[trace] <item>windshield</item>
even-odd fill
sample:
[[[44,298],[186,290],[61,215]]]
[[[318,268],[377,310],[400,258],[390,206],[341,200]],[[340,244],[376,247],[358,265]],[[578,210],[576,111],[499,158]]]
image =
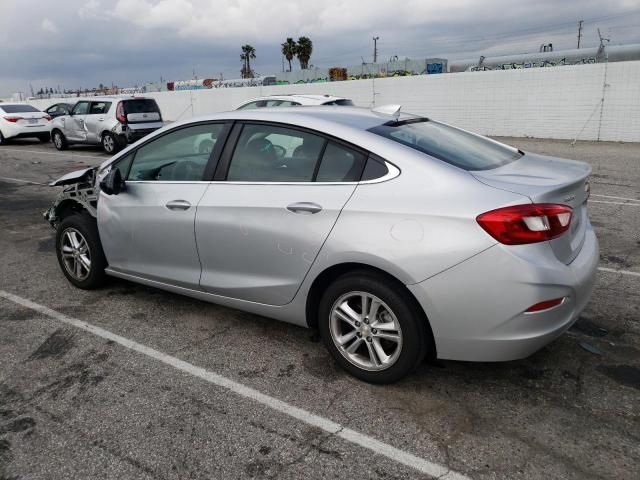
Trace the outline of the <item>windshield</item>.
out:
[[[0,110],[2,110],[6,113],[14,113],[35,112],[39,112],[39,110],[30,105],[24,104],[20,104],[18,105],[0,105]]]
[[[407,146],[438,159],[466,170],[484,170],[496,168],[519,159],[522,155],[518,150],[483,137],[472,134],[448,125],[426,119],[419,119],[381,125],[368,130],[374,133]]]

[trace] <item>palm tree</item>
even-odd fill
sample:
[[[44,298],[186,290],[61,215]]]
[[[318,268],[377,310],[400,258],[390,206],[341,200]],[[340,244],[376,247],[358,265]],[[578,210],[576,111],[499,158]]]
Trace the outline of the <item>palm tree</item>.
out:
[[[292,70],[291,62],[296,54],[297,49],[298,45],[296,43],[292,38],[288,37],[286,40],[286,42],[281,44],[282,49],[281,51],[284,56],[288,62],[289,66],[289,72],[293,71]]]
[[[242,78],[253,78],[253,73],[250,64],[250,60],[256,58],[255,49],[254,47],[248,44],[246,44],[241,47],[242,53],[240,57],[243,62],[243,67],[241,71]]]
[[[313,47],[312,41],[307,37],[303,36],[298,39],[296,51],[296,54],[299,60],[301,68],[303,70],[308,68],[310,58],[312,53]]]

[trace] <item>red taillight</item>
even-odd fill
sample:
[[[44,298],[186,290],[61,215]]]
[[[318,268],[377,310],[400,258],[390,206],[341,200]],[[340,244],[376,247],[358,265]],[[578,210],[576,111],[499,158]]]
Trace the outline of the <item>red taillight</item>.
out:
[[[528,308],[525,312],[528,313],[537,312],[550,309],[559,305],[563,302],[564,298],[565,297],[556,299],[544,301],[536,304]]]
[[[13,116],[11,117],[4,117],[5,120],[9,122],[15,123],[24,118],[20,117]]]
[[[123,102],[119,102],[117,106],[116,113],[116,117],[118,121],[122,124],[126,124],[126,119],[124,111],[124,106]]]
[[[47,115],[43,117],[46,121],[51,121],[52,119],[53,118],[49,115]]]
[[[570,227],[572,215],[572,208],[568,206],[559,204],[528,204],[502,208],[479,215],[476,220],[483,229],[499,242],[508,245],[519,245],[539,242],[555,238],[566,232]]]

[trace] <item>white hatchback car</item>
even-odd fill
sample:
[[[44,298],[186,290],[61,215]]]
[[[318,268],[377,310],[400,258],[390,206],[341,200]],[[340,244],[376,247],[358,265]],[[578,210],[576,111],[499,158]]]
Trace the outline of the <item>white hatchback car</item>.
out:
[[[245,102],[238,106],[235,110],[244,110],[269,107],[283,107],[306,106],[354,106],[353,101],[347,98],[328,95],[316,95],[290,94],[288,95],[275,95],[256,98]]]
[[[50,131],[51,117],[46,113],[30,105],[21,103],[0,103],[0,145],[5,143],[7,139],[31,137],[36,138],[43,142],[50,142]]]

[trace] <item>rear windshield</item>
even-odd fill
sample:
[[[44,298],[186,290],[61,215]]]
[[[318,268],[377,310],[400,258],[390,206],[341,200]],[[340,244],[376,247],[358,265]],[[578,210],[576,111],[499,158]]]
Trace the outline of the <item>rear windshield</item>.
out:
[[[352,100],[346,99],[339,99],[331,101],[330,101],[323,104],[324,105],[328,105],[347,106],[354,106],[354,104]]]
[[[438,122],[425,119],[420,119],[401,122],[384,124],[373,128],[369,131],[412,148],[465,170],[484,170],[496,168],[519,159],[522,155],[519,151],[510,147]]]
[[[124,106],[126,114],[144,113],[159,112],[159,109],[154,99],[137,99],[135,100],[128,100],[124,102]]]
[[[19,105],[0,105],[0,109],[6,113],[14,113],[35,112],[41,111],[30,105]]]

